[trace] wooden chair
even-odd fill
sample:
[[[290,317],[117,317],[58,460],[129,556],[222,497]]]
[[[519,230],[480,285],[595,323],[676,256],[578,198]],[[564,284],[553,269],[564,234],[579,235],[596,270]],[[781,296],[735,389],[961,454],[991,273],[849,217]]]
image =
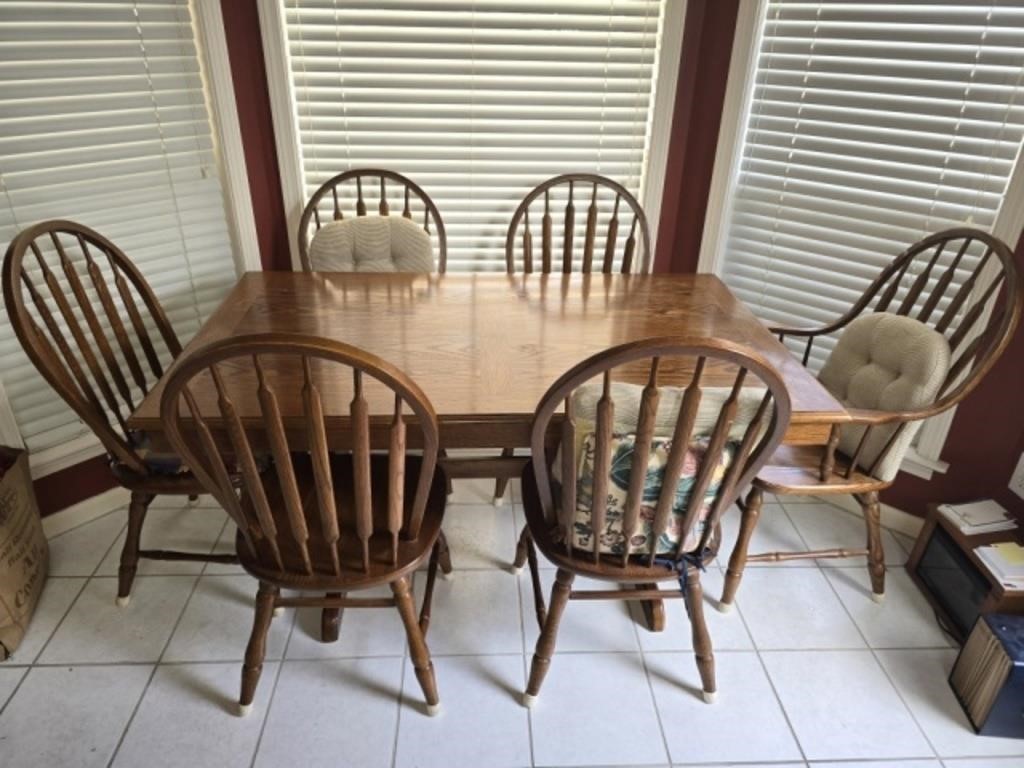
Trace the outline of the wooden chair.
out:
[[[325,626],[346,607],[397,607],[407,632],[411,657],[431,715],[440,709],[434,671],[425,639],[436,570],[445,548],[440,526],[445,506],[444,472],[437,468],[438,426],[433,407],[418,386],[402,372],[377,357],[338,341],[291,334],[269,334],[224,340],[194,351],[174,370],[161,400],[161,415],[171,442],[190,465],[200,481],[222,504],[238,527],[236,546],[241,565],[259,581],[253,629],[245,655],[239,713],[248,713],[260,675],[269,627],[276,607],[318,606],[325,609]],[[338,398],[344,395],[350,402],[350,453],[329,452],[323,400]],[[411,586],[412,573],[430,556],[423,608],[417,620]],[[302,390],[302,414],[283,414],[277,394],[288,389]],[[382,584],[390,584],[393,598],[352,598],[348,594]],[[306,451],[290,453],[286,430],[305,428]],[[243,425],[235,405],[249,400],[262,416]],[[232,455],[242,471],[241,493],[230,480],[224,455]],[[191,386],[199,377],[208,377],[217,395],[206,401]],[[386,453],[371,453],[371,432],[389,447]],[[283,598],[280,588],[317,595]],[[422,456],[407,455],[407,447],[422,447]],[[271,467],[261,470],[260,454],[270,459]],[[214,435],[227,433],[221,444]]]
[[[790,398],[778,373],[752,350],[720,340],[660,338],[628,343],[599,353],[572,368],[553,384],[538,404],[532,432],[532,461],[523,474],[526,526],[517,551],[516,567],[529,563],[540,632],[523,704],[533,706],[552,658],[558,626],[568,601],[602,599],[643,600],[684,597],[692,626],[694,647],[706,702],[714,699],[716,690],[712,644],[704,621],[700,573],[718,552],[720,518],[780,442],[790,419]],[[549,607],[544,605],[534,544],[558,568]],[[576,574],[635,587],[593,591],[571,589]],[[612,382],[612,371],[646,382],[645,386],[622,387]],[[616,415],[631,392],[637,417],[621,419]],[[680,591],[659,591],[656,583],[679,579]],[[704,380],[724,377],[730,386],[710,388]],[[556,410],[564,404],[564,418],[552,425]],[[665,388],[671,378],[686,389]],[[600,385],[587,383],[600,376]]]
[[[514,213],[506,235],[506,264],[508,273],[559,272],[566,274],[577,272],[629,273],[636,271],[645,274],[650,271],[651,250],[647,219],[638,201],[624,187],[610,179],[594,174],[578,173],[554,177],[540,184],[527,194]],[[540,264],[534,247],[535,230],[531,223],[531,208],[534,221],[540,220]],[[552,209],[560,205],[564,196],[565,203],[560,216],[553,216]],[[577,238],[580,222],[584,224],[582,249]],[[557,240],[561,242],[561,255],[555,253]],[[624,213],[626,227],[620,225],[620,215]],[[639,264],[636,250],[640,245]],[[577,219],[577,205],[582,209]]]
[[[443,221],[436,206],[428,195],[410,179],[393,171],[378,169],[354,169],[342,173],[328,180],[315,191],[303,210],[298,229],[298,244],[303,271],[315,271],[310,249],[313,238],[328,223],[347,221],[354,217],[365,217],[369,208],[375,208],[378,216],[387,217],[400,206],[402,218],[411,221],[422,221],[422,228],[430,238],[438,273],[445,274],[447,241]],[[354,203],[354,211],[350,208],[345,213],[346,203]]]
[[[634,196],[617,182],[596,174],[579,173],[556,176],[542,183],[529,192],[515,211],[506,234],[505,253],[508,274],[541,272],[545,274],[557,271],[567,275],[576,272],[631,273],[637,266],[637,245],[641,248],[639,272],[645,274],[650,271],[650,240],[647,220],[642,208]],[[495,485],[494,504],[500,504],[507,489],[508,478],[498,478]],[[531,222],[531,207],[534,221],[540,220],[540,259],[538,265],[534,245],[535,232]],[[585,224],[581,249],[577,231],[580,222]],[[515,455],[512,448],[502,450],[502,456],[507,458]],[[564,206],[559,216],[553,215],[552,210],[563,202]],[[577,219],[576,205],[587,207]],[[555,252],[560,241],[561,255]]]
[[[936,374],[935,394],[914,407],[895,409],[849,407],[853,422],[833,427],[827,446],[782,446],[758,475],[741,508],[743,521],[730,559],[719,608],[730,610],[747,562],[778,561],[800,558],[823,558],[867,556],[873,597],[879,603],[884,597],[885,570],[878,493],[892,484],[900,463],[921,421],[955,406],[977,386],[1007,346],[1017,326],[1024,301],[1024,286],[1009,248],[997,238],[976,229],[959,228],[936,233],[911,246],[884,269],[847,313],[831,324],[816,330],[774,328],[780,339],[803,339],[802,361],[807,365],[815,341],[858,324],[879,326],[881,319],[870,313],[889,313],[888,322],[895,322],[907,330],[946,340],[942,345],[949,364]],[[764,493],[807,495],[853,494],[863,509],[867,531],[866,548],[748,554],[748,546],[761,509]],[[827,375],[835,351],[820,376],[827,386],[832,383]]]
[[[140,549],[141,532],[149,504],[157,494],[182,495],[194,500],[203,488],[175,455],[155,455],[147,449],[145,435],[128,431],[125,419],[163,374],[168,363],[179,355],[182,347],[158,300],[137,268],[117,246],[94,230],[74,222],[51,219],[19,232],[6,251],[2,278],[4,298],[11,324],[27,355],[45,379],[99,439],[109,455],[111,469],[118,482],[131,492],[127,531],[121,555],[117,601],[120,606],[128,604],[139,558],[236,562],[233,556]]]

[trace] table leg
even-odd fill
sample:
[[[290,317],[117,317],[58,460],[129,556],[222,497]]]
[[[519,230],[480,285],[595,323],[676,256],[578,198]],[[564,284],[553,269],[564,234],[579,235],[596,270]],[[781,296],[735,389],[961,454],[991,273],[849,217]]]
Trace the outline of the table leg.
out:
[[[321,642],[328,643],[337,641],[339,637],[342,609],[338,608],[322,608],[321,625]],[[327,593],[327,598],[335,598],[342,597],[344,593]]]
[[[643,611],[644,618],[647,629],[652,632],[660,632],[664,630],[665,626],[665,609],[663,600],[644,600],[639,603]],[[658,585],[654,583],[648,584],[640,584],[636,585],[636,589],[657,589]]]

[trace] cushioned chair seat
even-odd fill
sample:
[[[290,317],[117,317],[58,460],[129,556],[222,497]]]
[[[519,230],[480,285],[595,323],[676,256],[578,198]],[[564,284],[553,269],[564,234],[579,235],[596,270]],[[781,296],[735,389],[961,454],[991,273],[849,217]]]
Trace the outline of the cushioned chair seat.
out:
[[[819,379],[828,391],[845,405],[853,408],[897,412],[920,409],[933,403],[949,371],[951,354],[948,342],[941,333],[914,319],[889,313],[874,313],[856,318],[847,325],[819,375]],[[918,421],[907,425],[873,473],[877,478],[888,481],[893,479],[922,422]],[[858,462],[861,468],[870,468],[887,444],[898,425],[886,425],[873,427]],[[864,425],[850,425],[841,430],[839,450],[849,458],[855,453],[865,431]]]
[[[310,243],[309,254],[313,269],[320,271],[361,272],[433,272],[435,267],[430,235],[420,226],[408,219],[397,216],[362,216],[329,222],[317,232]]]

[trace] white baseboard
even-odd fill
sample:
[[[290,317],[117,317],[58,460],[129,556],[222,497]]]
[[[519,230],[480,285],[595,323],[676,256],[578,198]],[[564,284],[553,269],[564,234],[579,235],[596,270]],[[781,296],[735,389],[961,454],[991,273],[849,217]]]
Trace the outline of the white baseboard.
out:
[[[130,500],[130,492],[123,488],[115,487],[46,517],[42,519],[43,530],[46,537],[50,538],[89,522],[121,507],[127,506]]]
[[[881,520],[882,526],[911,537],[916,537],[924,523],[923,519],[886,504],[881,504]],[[844,495],[822,497],[829,502],[859,516],[862,516],[862,510],[859,504],[852,496]]]

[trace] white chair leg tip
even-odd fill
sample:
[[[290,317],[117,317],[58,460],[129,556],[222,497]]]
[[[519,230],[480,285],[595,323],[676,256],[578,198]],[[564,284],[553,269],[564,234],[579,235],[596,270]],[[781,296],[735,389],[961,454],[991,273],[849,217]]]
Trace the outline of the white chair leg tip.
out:
[[[504,505],[504,501],[505,497],[503,496],[494,496],[492,500],[492,504],[496,507],[500,507]]]
[[[716,604],[717,609],[720,613],[727,614],[733,611],[734,607],[734,603],[726,603],[719,601]]]
[[[452,581],[455,579],[455,575],[454,570],[449,572],[445,572],[439,569],[440,577],[446,581]]]
[[[441,711],[441,705],[439,701],[438,703],[434,704],[426,704],[426,712],[428,716],[433,717],[438,715]]]
[[[702,694],[704,702],[710,704],[714,703],[717,697],[717,691],[702,691]]]
[[[885,593],[876,593],[872,592],[871,599],[876,603],[883,603],[885,599]]]
[[[272,614],[275,619],[283,615],[284,611],[284,607],[275,607]]]
[[[510,573],[517,576],[523,572],[524,568],[521,566],[518,567],[513,565],[509,567]]]
[[[122,608],[128,606],[131,600],[131,595],[125,596],[117,596],[115,602],[117,606]]]
[[[522,697],[522,705],[528,709],[533,709],[537,701],[538,696],[527,693],[524,693]]]
[[[239,717],[246,717],[251,713],[253,705],[251,704],[238,704],[237,709],[237,713]]]

